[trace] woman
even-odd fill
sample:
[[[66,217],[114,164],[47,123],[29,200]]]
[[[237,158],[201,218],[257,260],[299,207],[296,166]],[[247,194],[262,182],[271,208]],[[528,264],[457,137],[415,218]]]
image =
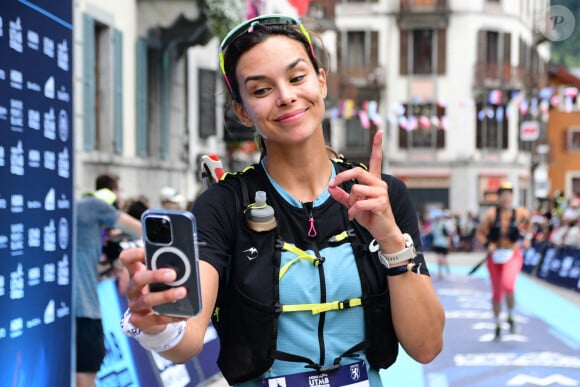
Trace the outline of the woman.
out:
[[[199,315],[184,322],[152,313],[152,305],[184,298],[186,292],[182,287],[155,294],[148,293],[148,284],[175,280],[175,273],[170,270],[147,271],[143,263],[143,250],[125,252],[122,258],[131,273],[130,311],[124,321],[127,330],[137,327],[143,334],[136,335],[141,344],[161,350],[163,356],[176,362],[184,362],[200,353],[206,328],[212,319],[220,338],[219,367],[230,384],[249,386],[266,385],[277,378],[286,378],[286,385],[308,385],[312,378],[328,379],[331,386],[346,383],[339,378],[356,376],[374,386],[382,386],[378,370],[389,366],[396,359],[398,341],[410,356],[422,363],[430,362],[441,351],[444,312],[430,281],[421,248],[416,214],[404,184],[391,176],[381,175],[381,130],[374,137],[369,170],[329,160],[323,134],[324,100],[327,91],[326,74],[315,55],[311,34],[300,21],[283,15],[266,15],[245,22],[232,30],[220,46],[220,66],[231,95],[233,109],[243,125],[256,127],[264,151],[261,161],[245,172],[236,174],[213,185],[196,200],[193,210],[197,220],[200,249],[200,275],[203,309]],[[273,210],[275,219],[264,222],[258,231],[252,231],[257,219],[246,219],[255,207]],[[257,191],[265,192],[267,205],[248,203]]]
[[[529,248],[532,235],[529,219],[529,211],[523,207],[514,207],[513,200],[513,188],[511,182],[502,182],[497,192],[498,198],[497,206],[489,208],[484,214],[476,233],[479,242],[486,246],[487,252],[487,263],[492,289],[492,307],[495,323],[494,340],[501,340],[502,326],[500,318],[504,297],[507,308],[507,321],[511,333],[516,333],[516,328],[513,313],[515,306],[515,283],[523,265],[523,256],[520,244],[525,249]]]

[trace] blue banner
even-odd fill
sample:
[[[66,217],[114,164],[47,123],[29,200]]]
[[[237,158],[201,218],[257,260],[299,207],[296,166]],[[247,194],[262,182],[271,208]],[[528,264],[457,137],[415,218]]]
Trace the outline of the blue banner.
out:
[[[3,378],[2,385],[19,386],[67,386],[71,384],[72,323],[71,316],[71,258],[73,238],[73,181],[72,32],[72,1],[47,1],[3,0],[0,9],[0,302],[0,349],[1,353],[0,374]]]

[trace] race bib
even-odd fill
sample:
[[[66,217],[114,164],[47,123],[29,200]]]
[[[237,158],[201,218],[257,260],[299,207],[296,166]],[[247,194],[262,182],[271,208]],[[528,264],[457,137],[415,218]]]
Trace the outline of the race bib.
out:
[[[336,369],[328,372],[320,372],[314,371],[275,377],[261,379],[259,387],[337,387],[341,386],[348,387],[369,387],[368,375],[364,360],[359,362],[347,365],[343,365]]]
[[[513,255],[513,250],[511,249],[496,249],[492,254],[492,261],[497,264],[503,264],[510,260]]]

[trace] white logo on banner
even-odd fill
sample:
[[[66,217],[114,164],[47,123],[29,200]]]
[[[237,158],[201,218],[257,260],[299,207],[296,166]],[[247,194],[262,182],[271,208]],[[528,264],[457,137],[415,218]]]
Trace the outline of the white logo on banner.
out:
[[[41,245],[41,232],[40,228],[32,227],[28,229],[28,246],[31,247],[40,247]]]
[[[35,130],[40,130],[41,120],[40,116],[40,112],[38,110],[30,109],[28,111],[28,127]]]
[[[44,121],[43,119],[44,126],[44,137],[53,140],[57,139],[56,138],[56,120],[55,113],[53,108],[52,107],[49,111],[44,113]]]
[[[34,50],[38,50],[40,46],[40,39],[38,33],[32,30],[28,30],[27,35],[28,47]]]
[[[11,69],[10,72],[10,83],[11,87],[17,89],[22,90],[23,86],[23,76],[21,72],[17,70]]]
[[[57,251],[56,250],[56,228],[54,224],[54,220],[52,219],[51,219],[48,225],[44,227],[44,241],[43,250],[47,252]]]
[[[69,71],[69,54],[68,45],[66,40],[61,41],[63,42],[57,44],[57,61],[58,67],[65,71]]]
[[[59,308],[57,309],[56,316],[59,318],[61,318],[69,315],[70,313],[70,309],[63,300],[62,302],[61,300]]]
[[[58,209],[70,209],[71,207],[70,201],[67,198],[65,194],[61,194],[61,197],[58,199],[57,204]]]
[[[46,307],[45,306],[44,314],[43,318],[44,324],[49,324],[54,322],[55,320],[55,304],[54,300],[51,299],[48,303]]]
[[[45,283],[55,282],[56,278],[56,265],[53,263],[48,263],[44,265],[44,270],[43,279]]]
[[[12,195],[11,196],[11,212],[14,213],[22,213],[24,208],[24,200],[23,195],[19,194],[14,194]]]
[[[55,48],[54,41],[51,39],[45,36],[43,39],[43,53],[49,57],[54,59],[55,53]]]
[[[2,275],[0,275],[0,296],[4,296],[5,294],[5,277]]]
[[[59,221],[58,230],[58,243],[60,248],[64,250],[67,248],[69,241],[69,228],[68,221],[66,218],[62,217]]]
[[[19,140],[16,146],[10,148],[10,170],[11,174],[15,175],[24,176],[24,152],[22,142]]]
[[[11,255],[14,256],[18,255],[22,255],[24,247],[24,226],[21,222],[16,224],[11,224],[10,231],[10,245]]]
[[[578,386],[579,382],[575,380],[559,374],[554,374],[549,376],[543,377],[537,377],[529,375],[518,374],[514,377],[508,381],[507,386],[528,386],[532,385],[541,386],[549,386],[553,385],[566,386]]]
[[[22,132],[24,125],[24,114],[23,101],[18,100],[14,99],[10,99],[10,120],[11,130],[17,132]]]
[[[55,190],[54,188],[50,188],[50,189],[47,193],[44,200],[44,209],[47,211],[54,211],[55,209]]]
[[[16,270],[10,273],[10,299],[13,300],[22,299],[24,296],[24,273],[23,268],[21,263],[18,263]]]
[[[21,336],[23,332],[23,319],[21,318],[16,318],[10,321],[10,338],[15,338]]]
[[[3,146],[0,146],[0,167],[4,167],[5,165],[5,150]]]
[[[9,46],[16,51],[22,53],[23,51],[23,36],[21,22],[19,17],[14,21],[9,21]]]
[[[28,156],[28,163],[29,167],[34,168],[39,168],[41,165],[41,154],[39,150],[37,149],[29,149]]]
[[[56,168],[56,157],[55,153],[51,151],[45,150],[44,153],[44,168],[50,170],[55,170]]]
[[[58,152],[58,175],[64,178],[69,178],[70,174],[70,158],[68,152],[68,148],[65,147],[62,152]]]
[[[57,99],[64,102],[69,102],[70,100],[70,95],[66,90],[65,86],[61,86],[61,87],[57,92]]]
[[[55,82],[54,77],[50,76],[48,79],[45,83],[44,88],[44,93],[45,97],[52,99],[56,98],[55,97]]]
[[[62,260],[58,261],[58,263],[57,284],[60,285],[64,286],[69,285],[70,281],[70,266],[69,262],[68,257],[65,253]]]
[[[67,112],[63,109],[62,108],[59,112],[58,127],[58,131],[60,140],[64,142],[66,142],[68,138],[69,134],[69,121]]]
[[[33,267],[28,270],[28,285],[31,286],[35,286],[40,284],[41,280],[41,272],[39,267]]]

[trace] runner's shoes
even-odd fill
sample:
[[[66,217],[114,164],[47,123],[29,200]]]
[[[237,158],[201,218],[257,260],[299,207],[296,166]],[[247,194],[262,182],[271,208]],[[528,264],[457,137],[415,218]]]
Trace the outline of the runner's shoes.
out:
[[[501,324],[496,324],[495,331],[494,341],[500,341],[501,339]]]
[[[515,334],[517,332],[515,322],[513,318],[514,317],[509,317],[507,321],[509,325],[509,329],[511,334]]]

